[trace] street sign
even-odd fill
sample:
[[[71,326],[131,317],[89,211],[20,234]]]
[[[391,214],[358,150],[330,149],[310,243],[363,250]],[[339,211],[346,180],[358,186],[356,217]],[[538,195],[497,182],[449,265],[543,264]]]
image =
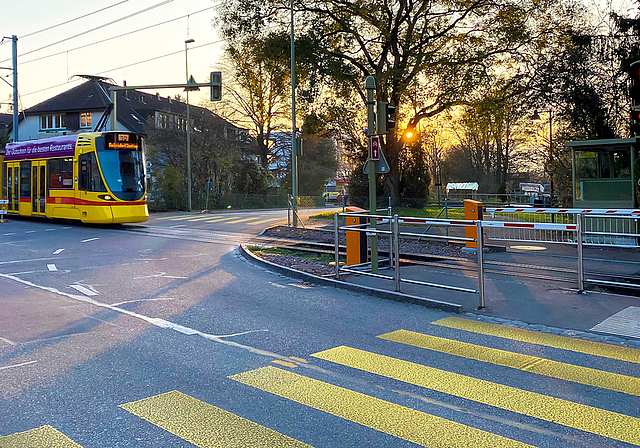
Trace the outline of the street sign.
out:
[[[380,149],[379,152],[380,160],[374,160],[375,164],[375,172],[378,174],[384,174],[389,173],[390,169],[383,152]],[[368,163],[371,158],[368,158],[365,164],[364,169],[364,174],[369,174],[369,163]]]
[[[379,137],[377,136],[372,136],[371,139],[371,151],[369,159],[377,161],[380,160],[380,154]]]
[[[208,192],[213,191],[213,182],[209,181],[205,183],[205,190]]]

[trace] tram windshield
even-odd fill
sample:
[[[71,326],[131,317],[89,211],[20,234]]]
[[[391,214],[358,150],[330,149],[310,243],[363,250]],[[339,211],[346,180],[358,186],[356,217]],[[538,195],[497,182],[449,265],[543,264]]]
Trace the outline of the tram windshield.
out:
[[[119,134],[105,134],[104,147],[97,151],[98,158],[106,184],[113,195],[122,200],[133,201],[141,199],[145,193],[144,167],[140,137],[134,134]],[[123,137],[128,137],[132,142],[122,142]]]

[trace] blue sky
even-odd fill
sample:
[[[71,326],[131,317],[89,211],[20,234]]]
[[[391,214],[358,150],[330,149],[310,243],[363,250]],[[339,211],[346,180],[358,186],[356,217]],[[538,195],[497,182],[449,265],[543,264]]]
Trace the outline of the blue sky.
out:
[[[110,77],[119,84],[126,79],[128,85],[171,84],[185,81],[185,38],[195,39],[188,53],[189,71],[198,82],[207,82],[211,69],[219,66],[222,46],[217,30],[212,26],[220,0],[87,0],[80,2],[76,0],[14,0],[3,5],[2,22],[0,26],[0,37],[18,35],[18,82],[22,107],[28,108],[80,83],[69,78],[77,74],[90,74]],[[0,48],[0,67],[11,67],[11,40],[6,38]],[[0,101],[6,104],[13,89],[6,83],[0,80]],[[38,31],[99,10],[104,10],[80,19],[42,32]],[[0,70],[0,77],[12,83],[11,70]],[[191,101],[196,103],[208,93],[190,94]],[[179,90],[161,91],[162,96],[183,93]],[[152,27],[120,38],[116,36],[145,28]],[[175,54],[144,63],[135,63],[169,54]],[[102,40],[108,41],[80,49],[76,48]],[[86,34],[81,33],[118,21]],[[8,112],[7,105],[2,105],[2,111]],[[158,26],[151,26],[167,21],[171,22]],[[129,18],[125,17],[150,8]]]

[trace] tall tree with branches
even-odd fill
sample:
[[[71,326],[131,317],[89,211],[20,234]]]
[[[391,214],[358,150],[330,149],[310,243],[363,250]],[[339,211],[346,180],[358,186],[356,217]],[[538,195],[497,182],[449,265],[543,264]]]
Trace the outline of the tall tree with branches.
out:
[[[371,1],[321,0],[294,1],[298,26],[296,32],[298,41],[304,41],[311,54],[304,55],[303,60],[319,73],[315,80],[330,84],[337,94],[359,98],[364,103],[363,83],[365,77],[371,75],[376,79],[377,99],[387,101],[399,110],[414,99],[409,96],[415,91],[426,92],[415,112],[405,118],[413,123],[438,114],[454,105],[467,103],[477,86],[496,70],[510,70],[514,81],[530,76],[532,59],[558,40],[554,38],[569,26],[574,13],[572,1],[540,0],[375,0]],[[223,34],[230,38],[253,33],[268,26],[274,26],[284,30],[288,25],[289,0],[225,0],[223,12]],[[399,156],[402,148],[401,135],[397,132],[389,136],[383,148],[392,169],[385,182],[387,192],[397,197],[400,192]]]

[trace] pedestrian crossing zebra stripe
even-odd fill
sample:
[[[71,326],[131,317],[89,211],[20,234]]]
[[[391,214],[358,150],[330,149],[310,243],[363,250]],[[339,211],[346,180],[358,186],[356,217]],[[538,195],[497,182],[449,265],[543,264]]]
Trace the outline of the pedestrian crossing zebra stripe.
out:
[[[122,405],[120,407],[149,422],[201,448],[269,448],[273,447],[292,448],[314,448],[309,445],[282,434],[232,413],[194,398],[178,391],[173,391]]]
[[[405,330],[399,330],[378,336],[382,339],[448,354],[516,369],[550,377],[606,389],[633,395],[640,396],[640,378],[633,377],[619,374],[528,355],[442,338]]]
[[[463,318],[449,317],[431,323],[436,325],[492,336],[556,348],[571,351],[630,362],[640,363],[640,350],[574,338],[543,333],[506,326],[486,323]]]
[[[432,448],[461,448],[465,447],[484,448],[523,448],[531,445],[409,408],[377,398],[277,368],[269,366],[228,377],[239,382],[313,408],[414,443]]]
[[[414,363],[345,346],[341,346],[311,355],[311,356],[433,390],[547,421],[610,438],[633,444],[640,444],[640,419],[630,416],[508,386]]]
[[[61,432],[49,425],[46,425],[26,431],[5,436],[0,437],[0,447],[25,448],[48,448],[52,447],[61,448],[82,448],[82,446],[76,443]]]

